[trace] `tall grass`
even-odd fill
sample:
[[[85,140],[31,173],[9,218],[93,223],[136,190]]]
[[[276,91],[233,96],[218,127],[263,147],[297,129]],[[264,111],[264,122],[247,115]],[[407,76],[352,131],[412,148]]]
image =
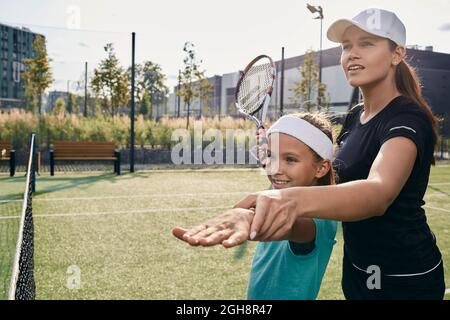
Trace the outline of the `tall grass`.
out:
[[[130,129],[130,117],[122,115],[112,118],[103,116],[87,118],[73,114],[65,115],[64,113],[56,114],[34,115],[29,112],[19,109],[12,109],[6,112],[0,113],[0,141],[11,141],[15,149],[23,149],[28,143],[28,136],[31,131],[37,133],[41,147],[46,147],[55,140],[84,141],[113,141],[117,147],[124,147],[129,145]],[[186,125],[186,118],[163,118],[158,121],[145,119],[141,116],[137,116],[135,123],[135,142],[137,146],[155,148],[170,149],[172,133],[175,129],[184,129]],[[196,121],[200,121],[203,133],[210,128],[219,129],[225,134],[225,129],[249,129],[254,130],[254,124],[250,121],[243,119],[234,119],[229,117],[202,118]],[[196,120],[191,117],[189,130],[193,133]]]

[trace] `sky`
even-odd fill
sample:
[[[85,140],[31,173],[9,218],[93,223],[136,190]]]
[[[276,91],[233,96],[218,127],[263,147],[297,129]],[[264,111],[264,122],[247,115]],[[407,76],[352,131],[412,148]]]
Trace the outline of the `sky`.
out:
[[[45,35],[55,81],[50,90],[67,90],[67,83],[71,91],[76,91],[76,82],[84,77],[84,65],[87,60],[89,73],[105,57],[104,46],[108,43],[113,43],[122,66],[127,67],[131,65],[131,33],[136,32],[136,63],[149,60],[161,65],[163,72],[167,77],[167,85],[172,88],[176,83],[177,71],[183,67],[183,46],[186,41],[194,43],[196,54],[208,76],[219,75],[243,69],[250,60],[260,54],[268,54],[275,60],[281,59],[281,47],[285,47],[285,58],[303,54],[309,49],[318,50],[320,46],[320,22],[306,9],[306,3],[322,6],[324,15],[322,40],[324,49],[337,46],[326,38],[326,30],[336,19],[351,18],[364,9],[376,7],[394,11],[405,24],[407,31],[407,45],[432,46],[436,52],[450,53],[450,0],[298,0],[126,0],[0,0],[0,23],[15,26],[27,27],[33,31]]]

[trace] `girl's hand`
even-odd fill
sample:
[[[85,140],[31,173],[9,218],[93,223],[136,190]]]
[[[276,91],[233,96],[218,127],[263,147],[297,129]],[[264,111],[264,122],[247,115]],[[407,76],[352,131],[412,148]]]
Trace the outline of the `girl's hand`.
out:
[[[204,223],[190,229],[186,229],[179,227],[174,228],[172,232],[175,237],[188,243],[193,246],[211,246],[221,244],[226,248],[230,248],[241,244],[249,239],[250,227],[254,214],[253,210],[238,208],[234,208],[216,217],[209,220]]]

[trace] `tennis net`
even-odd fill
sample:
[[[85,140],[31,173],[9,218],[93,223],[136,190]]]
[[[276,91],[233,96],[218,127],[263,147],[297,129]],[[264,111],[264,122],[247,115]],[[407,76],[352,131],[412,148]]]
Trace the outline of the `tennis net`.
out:
[[[35,299],[34,263],[34,228],[32,212],[32,194],[35,188],[35,174],[36,134],[30,134],[30,148],[27,166],[26,181],[22,211],[20,218],[19,232],[13,264],[10,287],[8,296],[9,300],[30,300]]]

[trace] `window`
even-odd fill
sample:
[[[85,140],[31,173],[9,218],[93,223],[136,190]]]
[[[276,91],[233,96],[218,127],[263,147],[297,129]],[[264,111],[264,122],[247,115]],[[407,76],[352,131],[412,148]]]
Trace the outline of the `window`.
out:
[[[16,61],[14,61],[13,64],[13,81],[17,83],[20,82],[20,63]]]

